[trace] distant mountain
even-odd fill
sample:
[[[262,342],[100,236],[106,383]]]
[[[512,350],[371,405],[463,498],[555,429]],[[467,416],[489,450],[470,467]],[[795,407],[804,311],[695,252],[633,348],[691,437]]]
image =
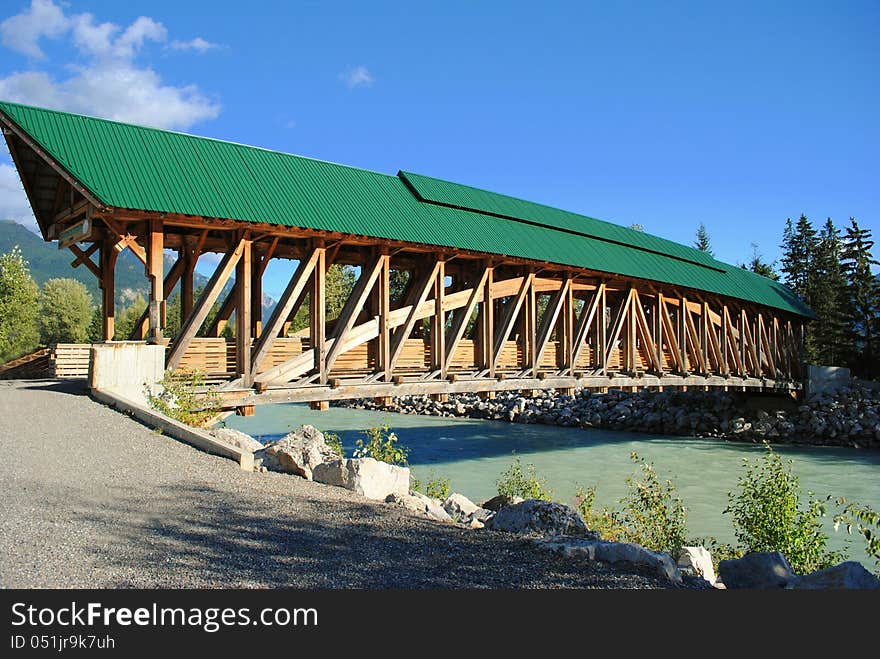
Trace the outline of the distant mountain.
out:
[[[11,220],[0,220],[0,254],[8,252],[16,245],[20,247],[23,256],[28,263],[32,277],[41,286],[50,278],[73,278],[83,283],[90,292],[96,305],[100,300],[100,289],[96,278],[86,266],[81,265],[75,269],[70,266],[75,257],[69,250],[59,250],[56,243],[43,241],[42,238],[25,227]],[[148,296],[144,266],[130,250],[125,250],[119,256],[116,267],[116,289],[117,305],[124,307],[139,295]],[[276,303],[274,299],[264,294],[262,302],[265,319],[270,314]],[[194,285],[198,288],[207,284],[209,279],[196,271]],[[175,258],[166,254],[165,259],[166,272],[173,265]],[[227,282],[223,296],[231,289],[231,282]]]

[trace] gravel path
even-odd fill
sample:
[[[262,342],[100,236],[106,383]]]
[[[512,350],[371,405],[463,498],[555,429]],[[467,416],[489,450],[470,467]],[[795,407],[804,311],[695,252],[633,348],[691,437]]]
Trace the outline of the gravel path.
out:
[[[154,432],[135,421],[91,400],[78,384],[58,381],[0,381],[0,492],[0,587],[183,587],[410,588],[656,588],[668,585],[652,577],[555,557],[534,548],[525,541],[489,531],[469,531],[420,519],[402,510],[371,502],[353,493],[282,474],[242,472],[235,463],[196,450]]]

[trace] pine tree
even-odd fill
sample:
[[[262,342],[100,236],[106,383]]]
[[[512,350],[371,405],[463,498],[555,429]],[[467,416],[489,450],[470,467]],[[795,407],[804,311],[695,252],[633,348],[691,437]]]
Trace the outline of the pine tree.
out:
[[[752,257],[748,264],[741,263],[740,267],[775,281],[779,281],[779,274],[774,270],[773,265],[766,263],[763,259],[763,255],[760,254],[757,243],[751,242],[752,252]]]
[[[845,307],[847,330],[849,337],[849,364],[853,372],[869,377],[876,377],[880,372],[880,347],[877,342],[880,337],[880,280],[871,270],[872,266],[880,265],[872,254],[874,243],[869,229],[860,228],[855,218],[850,218],[850,226],[846,228],[846,237],[843,244],[842,255],[843,267],[847,282],[847,293]]]
[[[693,244],[694,247],[699,250],[705,252],[714,257],[714,253],[711,247],[709,234],[703,222],[701,222],[697,230],[695,242]]]
[[[846,357],[847,327],[844,310],[846,295],[846,282],[841,261],[842,246],[839,231],[829,217],[820,233],[814,256],[813,273],[811,280],[809,295],[816,318],[809,327],[815,350],[815,358],[818,363],[826,365],[842,365]]]
[[[19,357],[36,347],[39,339],[38,330],[38,288],[30,274],[28,264],[22,256],[20,249],[16,246],[9,252],[0,257],[0,363]]]
[[[814,260],[818,242],[816,232],[808,218],[802,214],[794,227],[790,218],[787,220],[783,239],[782,271],[785,277],[784,283],[808,305],[812,308],[816,276]],[[815,363],[817,356],[816,342],[812,323],[806,327],[804,342],[804,358],[807,363]]]

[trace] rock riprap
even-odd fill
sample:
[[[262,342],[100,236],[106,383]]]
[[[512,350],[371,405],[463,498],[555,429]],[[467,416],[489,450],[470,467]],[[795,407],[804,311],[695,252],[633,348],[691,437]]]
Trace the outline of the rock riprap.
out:
[[[772,409],[753,409],[741,393],[717,391],[650,391],[626,392],[613,389],[604,394],[579,389],[574,395],[564,395],[551,391],[538,391],[529,397],[518,392],[497,392],[495,400],[485,400],[474,394],[451,394],[446,402],[432,400],[427,396],[395,397],[389,406],[382,407],[372,399],[341,401],[333,404],[362,409],[385,409],[396,412],[446,417],[465,417],[568,427],[595,428],[688,436],[713,437],[749,441],[761,441],[866,447],[880,447],[880,391],[855,382],[854,384],[811,396],[800,405],[779,403]]]
[[[264,445],[260,442],[244,432],[229,428],[218,428],[210,431],[213,436],[222,441],[230,445],[240,449],[255,452],[263,449]]]

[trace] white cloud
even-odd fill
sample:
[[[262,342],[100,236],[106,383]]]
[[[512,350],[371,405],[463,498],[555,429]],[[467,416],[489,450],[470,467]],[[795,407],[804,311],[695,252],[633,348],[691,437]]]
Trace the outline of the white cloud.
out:
[[[56,37],[69,33],[70,42],[84,59],[84,64],[66,66],[61,76],[40,70],[14,72],[0,79],[0,98],[8,100],[164,128],[186,128],[200,121],[215,118],[220,112],[219,104],[202,93],[196,85],[165,85],[157,71],[136,62],[137,55],[147,42],[164,43],[168,37],[166,28],[152,18],[140,16],[125,28],[109,22],[99,22],[89,13],[65,16],[61,8],[50,0],[34,0],[30,9],[1,23],[3,43],[19,52],[42,55],[38,42],[41,37]],[[46,22],[51,30],[40,28],[33,16],[54,16],[54,22]],[[7,38],[7,31],[23,26],[25,35],[17,40]],[[195,50],[208,42],[198,37],[190,43]]]
[[[0,162],[0,219],[11,219],[35,231],[37,226],[17,171],[12,165]]]
[[[349,88],[353,88],[363,86],[367,87],[372,86],[375,80],[373,76],[367,68],[367,67],[360,65],[344,73],[339,76]]]
[[[0,24],[0,40],[7,47],[15,51],[37,59],[44,59],[44,55],[38,43],[42,37],[57,37],[64,33],[69,27],[69,23],[61,8],[54,4],[52,0],[32,0],[30,8],[14,16],[8,18]]]
[[[192,50],[202,54],[208,51],[219,47],[219,45],[208,41],[201,37],[197,37],[188,41],[175,40],[170,43],[169,47],[174,50]]]

